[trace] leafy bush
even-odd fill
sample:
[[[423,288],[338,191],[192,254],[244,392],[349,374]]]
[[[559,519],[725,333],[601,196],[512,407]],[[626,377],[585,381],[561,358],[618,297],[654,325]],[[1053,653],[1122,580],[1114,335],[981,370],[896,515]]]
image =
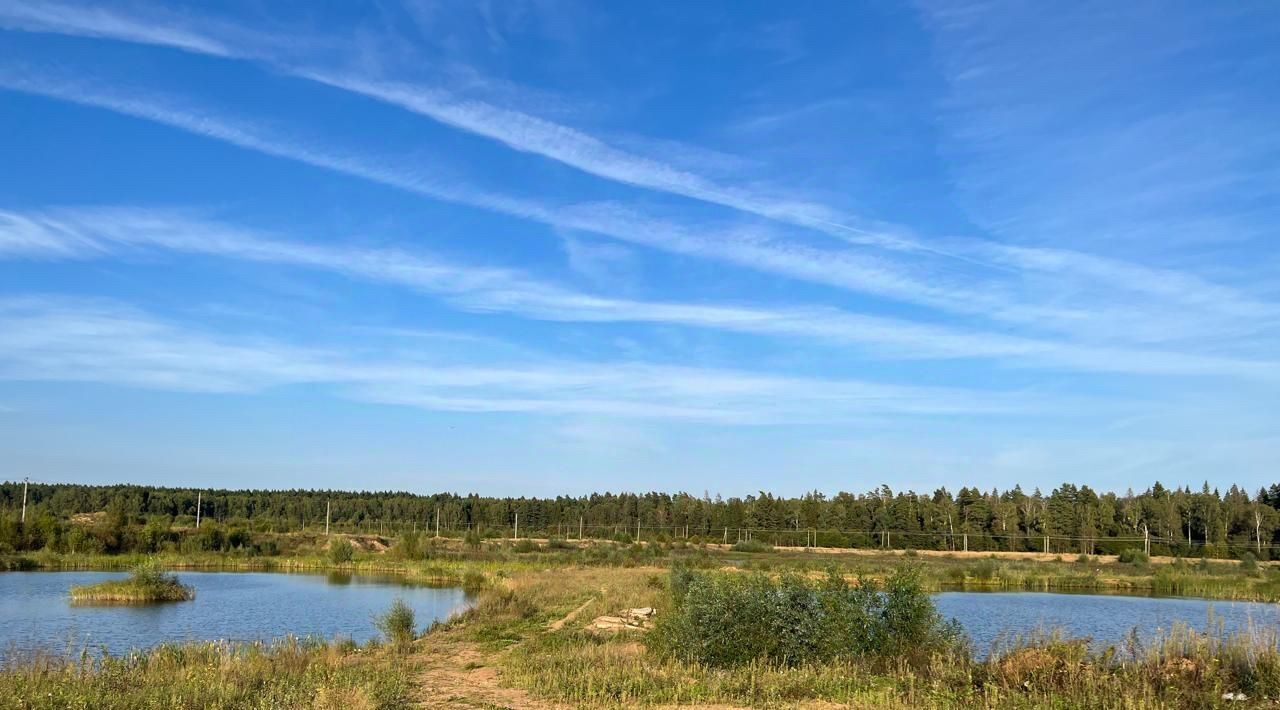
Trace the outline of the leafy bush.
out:
[[[400,650],[408,649],[416,635],[416,619],[414,610],[401,599],[396,599],[388,611],[375,619],[375,625],[384,636],[389,644]]]
[[[960,637],[957,625],[944,623],[921,585],[917,570],[902,567],[889,578],[883,590],[868,579],[851,586],[833,569],[822,582],[813,582],[789,572],[776,580],[762,574],[745,575],[698,572],[677,566],[670,577],[671,608],[662,612],[645,642],[656,654],[721,668],[759,661],[786,666],[826,662],[853,657],[925,654],[953,647]]]
[[[998,576],[999,570],[999,563],[994,559],[983,559],[970,567],[970,573],[976,580],[989,581]]]
[[[1137,566],[1146,566],[1150,561],[1149,556],[1142,550],[1134,548],[1127,548],[1120,551],[1118,558],[1118,562]]]
[[[574,549],[573,545],[569,543],[563,538],[557,536],[553,536],[548,540],[547,549],[561,549],[563,550]]]
[[[472,569],[468,569],[463,573],[462,580],[462,588],[468,592],[476,592],[482,590],[488,585],[488,581],[483,572]]]
[[[340,537],[332,540],[329,546],[328,555],[330,561],[335,564],[343,564],[351,562],[354,556],[354,548],[349,540]]]
[[[625,545],[629,545],[633,543],[633,538],[628,533],[620,532],[613,536],[613,541]]]
[[[468,547],[473,550],[481,548],[482,538],[479,532],[475,529],[471,527],[466,533],[464,537],[464,544]]]
[[[1253,552],[1245,551],[1240,558],[1240,570],[1247,574],[1256,574],[1259,569],[1257,559]]]
[[[428,555],[420,535],[416,532],[407,532],[402,534],[391,549],[391,554],[396,558],[413,561],[425,559]]]
[[[771,552],[774,548],[766,542],[750,539],[742,540],[734,544],[731,549],[738,552],[759,553]]]

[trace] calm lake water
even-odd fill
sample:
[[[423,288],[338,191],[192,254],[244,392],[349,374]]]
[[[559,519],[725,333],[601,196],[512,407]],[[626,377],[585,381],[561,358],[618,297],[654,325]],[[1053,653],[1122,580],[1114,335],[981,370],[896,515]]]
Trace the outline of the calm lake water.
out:
[[[973,641],[975,650],[984,656],[997,640],[1008,641],[1014,636],[1028,634],[1037,630],[1061,629],[1067,637],[1090,637],[1096,647],[1122,643],[1136,627],[1142,642],[1151,641],[1159,631],[1167,631],[1179,623],[1200,631],[1221,629],[1228,633],[1255,627],[1280,625],[1280,605],[1274,604],[1215,600],[1107,595],[1019,592],[944,592],[934,596],[935,605],[944,617],[958,620]]]
[[[178,577],[198,590],[194,602],[125,606],[82,606],[69,603],[69,587],[123,577],[124,573],[92,572],[0,572],[0,661],[14,652],[42,648],[57,652],[104,647],[115,654],[168,641],[203,640],[267,640],[289,635],[299,636],[348,637],[361,642],[378,635],[371,619],[400,597],[415,609],[420,627],[464,608],[470,599],[459,589],[408,586],[395,577],[233,572],[179,572]],[[985,655],[996,641],[1041,629],[1060,628],[1070,637],[1091,637],[1097,645],[1121,643],[1135,626],[1144,640],[1180,622],[1196,629],[1216,629],[1219,624],[1228,632],[1254,625],[1280,625],[1280,605],[1191,599],[1024,592],[943,592],[933,597],[942,616],[959,620],[979,653]]]
[[[73,572],[0,572],[0,660],[16,651],[43,649],[60,652],[105,646],[113,654],[169,641],[202,640],[267,640],[288,635],[300,636],[347,637],[362,642],[378,635],[372,620],[400,597],[415,610],[420,628],[464,608],[469,599],[461,589],[408,586],[394,578],[368,576],[233,572],[178,572],[178,578],[196,588],[196,598],[189,602],[143,605],[87,606],[70,604],[68,590],[73,586],[126,577],[126,573],[77,571]]]

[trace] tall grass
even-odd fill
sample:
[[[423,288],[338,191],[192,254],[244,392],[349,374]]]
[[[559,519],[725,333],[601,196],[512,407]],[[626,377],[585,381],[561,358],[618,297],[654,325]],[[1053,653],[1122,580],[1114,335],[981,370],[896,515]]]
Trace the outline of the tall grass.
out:
[[[1143,647],[1136,640],[1118,647],[1093,650],[1086,641],[1048,633],[1018,640],[979,660],[966,645],[929,648],[905,644],[861,654],[835,654],[797,663],[778,653],[751,654],[727,664],[701,657],[702,651],[670,652],[629,636],[600,636],[578,625],[548,633],[538,625],[526,627],[519,644],[503,657],[504,677],[546,699],[581,707],[629,707],[672,704],[722,704],[761,707],[824,706],[828,704],[861,708],[1115,708],[1136,709],[1270,706],[1280,699],[1280,640],[1275,629],[1261,628],[1232,636],[1178,628]],[[597,608],[607,610],[655,604],[659,621],[653,634],[661,634],[663,616],[682,615],[672,604],[689,605],[698,574],[654,588],[648,572],[623,570],[613,574]],[[573,591],[594,588],[601,579],[583,571],[522,578],[517,586],[503,593],[503,607],[521,606],[525,615],[544,618],[543,603],[560,612],[569,605]],[[753,616],[725,607],[725,620],[708,619],[707,637],[737,634],[751,648],[770,648],[767,642],[754,640],[762,628]],[[798,608],[818,619],[828,618],[820,607],[789,604],[780,618],[791,619]],[[478,616],[469,620],[469,634],[483,636],[492,617]],[[764,594],[788,598],[781,578]],[[679,641],[695,647],[702,641],[692,632]],[[726,575],[751,588],[750,575]],[[797,636],[795,623],[782,625],[783,633]],[[1223,700],[1229,698],[1249,697],[1245,703]],[[812,591],[821,582],[798,587]]]
[[[405,708],[410,706],[412,683],[408,661],[385,654],[357,650],[310,640],[287,639],[271,643],[238,644],[220,643],[168,644],[149,651],[117,656],[84,655],[73,658],[37,654],[7,665],[0,673],[0,706],[35,710],[79,708],[108,710],[146,708],[311,708],[353,710]]]

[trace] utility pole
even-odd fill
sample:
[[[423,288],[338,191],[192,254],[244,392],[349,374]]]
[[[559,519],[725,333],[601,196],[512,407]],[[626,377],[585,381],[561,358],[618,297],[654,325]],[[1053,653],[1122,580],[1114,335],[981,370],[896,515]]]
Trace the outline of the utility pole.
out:
[[[436,513],[436,526],[435,537],[439,538],[440,534],[440,510],[437,506]]]
[[[325,531],[325,535],[328,536],[330,531],[330,523],[331,505],[331,501],[327,500],[326,503],[326,516]]]
[[[584,518],[580,515],[579,537],[580,542],[583,538]]]
[[[29,478],[24,478],[24,482],[22,506],[21,521],[25,525],[25,517],[27,502]]]
[[[196,516],[196,529],[199,529],[201,520],[202,496],[202,492],[198,491],[197,505]]]
[[[514,537],[518,539],[518,512],[516,512],[514,522]]]
[[[1150,554],[1150,540],[1149,529],[1146,523],[1143,524],[1144,540],[1144,551],[1149,558]]]

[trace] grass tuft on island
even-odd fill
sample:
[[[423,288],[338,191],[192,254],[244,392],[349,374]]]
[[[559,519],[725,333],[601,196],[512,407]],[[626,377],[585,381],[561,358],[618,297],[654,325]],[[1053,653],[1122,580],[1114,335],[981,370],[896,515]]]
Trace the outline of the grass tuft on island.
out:
[[[135,567],[129,578],[122,580],[111,580],[97,584],[73,587],[69,592],[74,603],[144,603],[186,601],[194,599],[195,591],[191,586],[181,583],[175,575],[164,572],[158,564],[149,561]]]

